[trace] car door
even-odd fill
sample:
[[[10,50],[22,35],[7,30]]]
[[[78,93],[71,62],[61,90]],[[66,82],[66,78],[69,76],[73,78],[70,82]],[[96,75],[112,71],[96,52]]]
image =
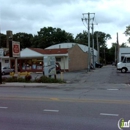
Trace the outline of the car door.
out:
[[[9,72],[7,71],[7,67],[3,67],[3,71],[1,72],[5,73]]]
[[[6,73],[9,73],[10,70],[9,67],[6,67]]]
[[[126,66],[129,71],[130,69],[130,57],[127,57],[127,59],[126,63],[127,61]]]

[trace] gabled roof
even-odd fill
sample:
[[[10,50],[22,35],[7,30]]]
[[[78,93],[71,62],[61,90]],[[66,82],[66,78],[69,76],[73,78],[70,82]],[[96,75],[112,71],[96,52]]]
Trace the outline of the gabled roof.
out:
[[[20,55],[22,57],[43,57],[43,54],[40,53],[35,51],[28,48],[24,48],[26,49],[21,50]]]
[[[68,52],[68,48],[64,48],[52,49],[48,49],[34,48],[28,48],[39,53],[44,54],[67,54]]]

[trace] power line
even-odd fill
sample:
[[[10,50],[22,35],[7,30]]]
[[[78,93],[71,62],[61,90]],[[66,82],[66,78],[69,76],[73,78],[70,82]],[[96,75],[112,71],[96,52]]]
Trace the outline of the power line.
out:
[[[87,68],[89,72],[90,70],[90,66],[91,62],[90,59],[91,61],[90,57],[91,59],[90,55],[91,57],[90,52],[90,22],[93,21],[94,21],[94,17],[91,17],[91,15],[94,15],[95,17],[95,13],[83,13],[83,16],[82,21],[85,21],[87,23],[88,27],[87,30],[88,28],[88,61]],[[85,17],[87,14],[87,18]]]

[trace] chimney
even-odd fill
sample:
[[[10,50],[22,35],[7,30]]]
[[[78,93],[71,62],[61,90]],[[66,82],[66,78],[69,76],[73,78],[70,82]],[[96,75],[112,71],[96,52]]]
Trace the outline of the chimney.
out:
[[[7,30],[9,31],[6,31],[6,48],[9,48],[9,38],[12,38],[13,40],[13,34],[11,30]]]

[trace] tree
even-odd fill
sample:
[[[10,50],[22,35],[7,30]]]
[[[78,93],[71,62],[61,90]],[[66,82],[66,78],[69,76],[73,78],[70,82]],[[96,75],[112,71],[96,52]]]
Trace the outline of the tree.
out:
[[[100,56],[101,62],[106,62],[106,54],[108,54],[108,52],[107,43],[106,45],[107,40],[111,39],[111,38],[110,34],[107,34],[103,32],[99,32],[97,31],[95,32],[94,33],[94,48],[97,49],[97,37],[98,35],[98,40],[100,51]],[[88,47],[88,33],[85,31],[83,31],[83,33],[76,34],[78,35],[75,37],[75,42],[81,44],[87,45]],[[90,32],[90,47],[92,47],[92,35]]]
[[[86,31],[82,31],[84,32],[82,33],[77,34],[75,38],[75,42],[81,44],[88,46],[88,33]]]
[[[97,37],[98,39],[99,46],[100,52],[100,61],[104,63],[105,64],[107,63],[105,62],[109,60],[108,59],[109,50],[108,50],[106,42],[110,39],[111,39],[111,35],[109,34],[107,34],[103,32],[96,31],[95,33],[94,31],[94,40],[95,42],[94,47],[97,48]]]
[[[34,36],[33,43],[33,45],[34,47],[45,48],[52,45],[65,42],[74,42],[74,39],[72,34],[67,32],[64,30],[62,30],[59,28],[47,27],[49,28],[45,27],[43,28],[41,28],[39,32],[38,30],[38,34]]]
[[[126,29],[124,33],[127,37],[128,36],[130,36],[130,25],[128,26],[126,26]],[[129,44],[130,42],[130,37],[128,39]]]
[[[119,46],[122,47],[129,47],[125,44],[127,43],[123,43]]]
[[[6,39],[6,35],[1,33],[0,34],[0,47],[6,48],[6,41],[7,43]]]
[[[116,50],[115,50],[117,46],[117,43],[112,43],[112,46],[109,50],[108,57],[107,58],[109,62],[111,62],[115,61],[115,51],[118,51]]]
[[[32,34],[22,33],[20,32],[13,35],[13,41],[19,41],[20,43],[20,48],[22,48],[31,47],[32,45],[33,35]]]

